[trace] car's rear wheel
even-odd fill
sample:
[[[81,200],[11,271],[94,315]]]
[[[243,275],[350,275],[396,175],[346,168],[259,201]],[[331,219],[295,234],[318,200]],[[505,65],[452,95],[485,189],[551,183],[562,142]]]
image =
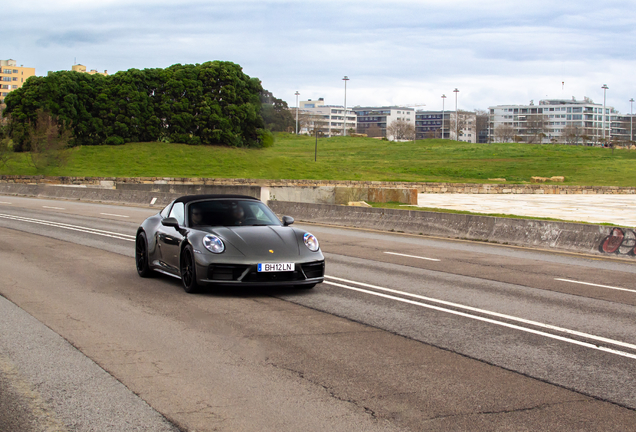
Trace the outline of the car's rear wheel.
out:
[[[187,293],[194,293],[198,291],[200,287],[197,282],[196,271],[196,266],[194,258],[194,253],[192,247],[188,244],[184,249],[181,255],[181,260],[180,269],[182,282],[184,289]]]
[[[139,276],[146,278],[153,276],[154,273],[149,266],[148,249],[148,245],[147,238],[144,232],[140,232],[137,236],[136,241],[135,256],[137,272],[138,272]]]

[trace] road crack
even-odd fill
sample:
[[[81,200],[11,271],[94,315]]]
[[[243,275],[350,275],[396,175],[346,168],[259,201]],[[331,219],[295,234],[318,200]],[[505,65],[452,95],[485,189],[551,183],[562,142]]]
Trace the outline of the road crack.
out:
[[[442,415],[431,417],[422,421],[430,422],[442,419],[467,417],[471,416],[492,415],[501,415],[524,412],[539,411],[547,409],[551,407],[561,406],[583,402],[589,403],[594,401],[587,399],[577,399],[553,403],[545,403],[530,407],[510,409],[495,411],[479,411],[466,413]]]

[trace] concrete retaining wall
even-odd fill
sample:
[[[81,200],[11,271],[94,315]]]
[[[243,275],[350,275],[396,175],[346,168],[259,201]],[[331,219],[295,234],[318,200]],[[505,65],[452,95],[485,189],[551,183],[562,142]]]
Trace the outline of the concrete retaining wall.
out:
[[[499,183],[482,184],[460,183],[393,182],[365,181],[290,180],[238,179],[202,178],[144,177],[125,178],[105,177],[54,177],[32,176],[14,176],[0,175],[0,183],[42,183],[72,185],[85,185],[89,187],[114,187],[119,184],[156,184],[212,186],[219,185],[275,187],[308,188],[330,188],[341,187],[358,189],[375,188],[398,189],[416,189],[418,193],[521,194],[636,194],[636,187],[596,186],[579,186],[555,184],[521,184]],[[282,194],[280,200],[284,200]]]
[[[614,254],[633,258],[636,242],[629,238],[621,248],[608,252],[611,248],[602,246],[616,241],[619,233],[613,234],[613,228],[603,226],[573,223],[493,217],[485,216],[390,209],[366,208],[332,205],[304,204],[290,202],[270,201],[269,206],[279,214],[293,216],[295,220],[343,226],[472,240],[591,254]],[[620,229],[624,232],[632,231],[628,229]]]

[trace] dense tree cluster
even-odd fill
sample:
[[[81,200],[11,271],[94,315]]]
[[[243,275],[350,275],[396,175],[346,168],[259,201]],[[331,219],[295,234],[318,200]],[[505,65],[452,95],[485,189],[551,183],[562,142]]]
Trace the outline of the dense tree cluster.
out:
[[[264,89],[261,94],[261,100],[262,104],[261,113],[267,129],[278,132],[295,132],[295,117],[289,109],[287,102],[277,98],[270,92]]]
[[[30,150],[30,125],[37,120],[37,110],[44,110],[51,113],[63,128],[72,132],[71,145],[116,145],[131,142],[165,141],[192,144],[218,144],[239,147],[260,147],[270,145],[273,141],[271,133],[265,129],[261,111],[261,85],[259,80],[245,75],[239,65],[229,62],[214,61],[193,65],[174,65],[165,69],[132,69],[109,76],[93,75],[69,71],[54,72],[45,77],[31,77],[23,87],[12,92],[6,97],[4,115],[10,118],[8,130],[17,151]]]

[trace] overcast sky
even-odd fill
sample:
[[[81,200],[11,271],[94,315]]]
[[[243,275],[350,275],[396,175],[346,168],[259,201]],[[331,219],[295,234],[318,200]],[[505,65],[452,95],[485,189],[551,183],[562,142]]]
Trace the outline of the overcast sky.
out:
[[[636,0],[483,0],[479,1],[447,0],[322,1],[308,0],[219,0],[207,1],[185,0],[102,0],[93,2],[82,0],[10,1],[2,6],[1,59],[13,58],[21,65],[35,67],[37,75],[45,75],[48,71],[69,70],[75,61],[89,68],[111,73],[132,68],[141,69],[222,60],[240,64],[246,74],[260,79],[264,87],[293,107],[296,103],[294,92],[300,91],[300,100],[324,98],[327,104],[342,105],[345,101],[343,76],[347,75],[347,106],[368,106],[426,104],[422,109],[442,109],[442,94],[446,94],[446,109],[455,109],[454,89],[458,87],[458,108],[470,110],[501,104],[524,104],[546,98],[589,98],[603,104],[602,84],[608,84],[607,103],[623,113],[630,113],[629,99],[636,96]]]

